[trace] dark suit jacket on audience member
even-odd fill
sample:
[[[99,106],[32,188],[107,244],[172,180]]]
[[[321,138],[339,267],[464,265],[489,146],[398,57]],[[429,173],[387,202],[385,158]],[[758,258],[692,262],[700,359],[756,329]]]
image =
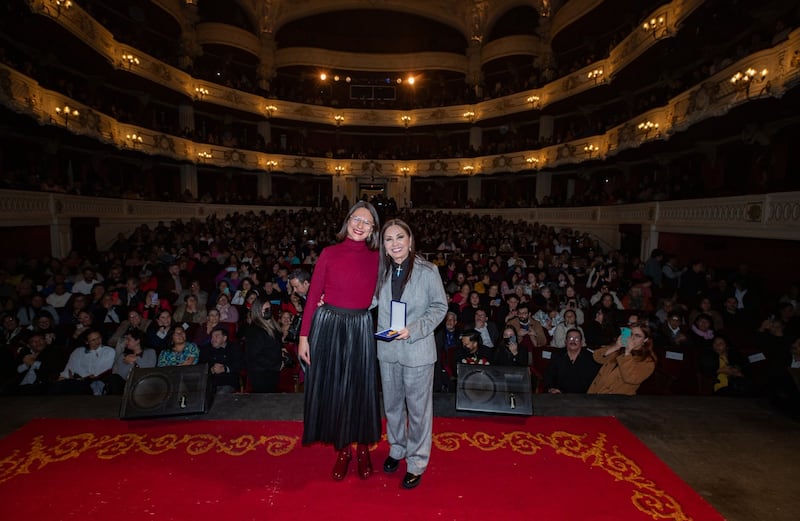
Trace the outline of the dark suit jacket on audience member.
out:
[[[205,344],[199,347],[200,353],[199,363],[209,363],[209,370],[214,364],[219,363],[225,366],[226,372],[218,374],[212,374],[211,378],[216,387],[225,386],[230,386],[237,390],[240,388],[240,373],[243,367],[243,356],[238,345],[228,342],[225,347],[219,348],[215,348],[210,344]]]
[[[545,391],[554,388],[559,390],[563,393],[586,393],[589,387],[600,369],[600,365],[595,362],[591,352],[584,348],[580,352],[574,363],[570,360],[566,349],[558,351],[545,370],[544,385]]]

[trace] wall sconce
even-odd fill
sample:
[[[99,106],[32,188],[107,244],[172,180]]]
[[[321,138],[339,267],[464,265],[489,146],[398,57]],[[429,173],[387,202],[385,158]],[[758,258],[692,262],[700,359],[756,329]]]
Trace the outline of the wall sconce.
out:
[[[272,116],[275,111],[277,111],[277,106],[271,104],[264,107],[267,115],[267,119],[271,119]]]
[[[334,170],[337,175],[341,175],[344,174],[345,170],[345,167],[341,165],[337,165],[334,169]]]
[[[644,31],[648,32],[652,32],[654,39],[657,39],[657,31],[665,27],[665,16],[660,16],[657,18],[652,18],[648,21],[644,22],[642,27]]]
[[[476,118],[475,112],[471,111],[468,111],[463,114],[463,117],[471,123],[475,122],[475,116]]]
[[[409,175],[410,171],[410,168],[405,166],[399,168],[399,171],[404,177]]]
[[[653,122],[649,120],[646,120],[638,125],[638,129],[643,132],[646,139],[650,132],[654,131],[658,132],[659,124]]]
[[[526,163],[532,168],[536,168],[538,167],[539,159],[534,157],[530,157],[526,158]]]
[[[123,65],[127,66],[129,71],[133,65],[140,65],[140,60],[136,57],[130,53],[122,54],[122,61]]]
[[[527,103],[531,105],[534,108],[538,108],[540,105],[540,97],[537,95],[532,95],[527,98]]]
[[[199,152],[198,153],[198,157],[201,162],[203,161],[210,160],[212,157],[212,153],[203,151]]]
[[[738,72],[733,75],[730,80],[731,83],[736,90],[743,91],[748,99],[749,99],[751,87],[753,83],[763,83],[769,71],[765,68],[759,73],[751,67],[743,72]]]
[[[269,172],[272,172],[274,168],[278,166],[278,162],[274,160],[269,160],[267,161],[266,162],[266,167]]]
[[[403,123],[405,128],[408,129],[410,123],[412,118],[408,115],[404,115],[400,118]]]
[[[467,165],[462,168],[462,169],[467,175],[471,175],[473,173],[474,169],[475,168],[471,165]]]
[[[195,90],[195,99],[197,100],[201,100],[205,97],[209,95],[209,90],[203,87],[196,87]]]
[[[603,69],[601,68],[597,68],[587,74],[588,79],[593,80],[594,80],[595,84],[599,81],[603,74]]]
[[[594,152],[599,150],[599,148],[592,144],[586,144],[583,149],[585,153],[587,153],[590,158]]]
[[[68,127],[70,117],[76,118],[80,115],[79,111],[76,109],[71,109],[67,104],[62,108],[58,106],[55,110],[58,115],[64,118],[65,122],[65,127],[69,128]]]
[[[143,143],[143,140],[142,136],[135,133],[131,134],[126,134],[126,139],[135,150],[136,146]]]
[[[338,114],[334,116],[336,127],[340,127],[344,120],[344,116],[340,114]]]

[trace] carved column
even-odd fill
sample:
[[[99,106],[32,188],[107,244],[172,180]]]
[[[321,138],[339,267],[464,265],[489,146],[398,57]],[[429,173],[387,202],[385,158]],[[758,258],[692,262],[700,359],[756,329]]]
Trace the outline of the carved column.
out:
[[[479,150],[482,144],[482,128],[475,126],[470,127],[469,139],[469,143],[475,150]]]
[[[544,197],[551,195],[552,185],[552,173],[546,172],[538,172],[536,175],[536,196],[537,200],[540,204]]]
[[[188,190],[196,200],[198,196],[198,188],[197,167],[193,164],[182,164],[180,167],[180,180],[181,194]]]
[[[264,200],[267,200],[272,194],[272,172],[259,172],[257,179],[257,186],[258,196]]]
[[[203,54],[203,50],[201,45],[197,41],[195,25],[198,19],[198,8],[196,3],[186,3],[184,6],[184,17],[181,21],[181,38],[179,46],[179,66],[182,70],[191,71],[193,68],[194,60]]]
[[[481,178],[472,176],[468,178],[468,183],[467,187],[468,191],[467,196],[470,200],[475,201],[479,200],[481,197]]]
[[[182,103],[179,106],[179,124],[181,132],[188,130],[190,132],[194,132],[195,128],[195,118],[194,109],[192,105]]]

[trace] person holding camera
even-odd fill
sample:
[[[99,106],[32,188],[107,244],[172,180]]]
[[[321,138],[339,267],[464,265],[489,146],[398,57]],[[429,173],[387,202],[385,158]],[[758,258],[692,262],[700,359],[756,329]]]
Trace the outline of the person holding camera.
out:
[[[643,323],[634,323],[628,328],[623,328],[623,333],[618,336],[613,344],[597,348],[593,354],[594,361],[602,365],[588,390],[587,394],[612,394],[635,395],[641,383],[651,376],[655,369],[656,357],[653,351],[653,344],[651,331],[648,325]]]
[[[281,338],[281,331],[272,315],[270,302],[264,300],[259,296],[252,304],[250,310],[250,323],[247,327],[244,335],[245,343],[245,362],[250,390],[254,393],[273,393],[277,391],[281,370],[284,365],[284,353]]]
[[[502,340],[495,356],[495,364],[503,366],[518,366],[523,367],[528,366],[528,351],[526,347],[518,342],[518,333],[515,327],[507,324],[503,330],[502,335]]]

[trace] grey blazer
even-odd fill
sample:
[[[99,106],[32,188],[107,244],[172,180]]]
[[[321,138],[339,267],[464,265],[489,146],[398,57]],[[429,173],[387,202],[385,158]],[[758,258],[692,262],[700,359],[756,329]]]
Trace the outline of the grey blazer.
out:
[[[443,320],[448,309],[447,298],[437,266],[417,257],[414,261],[414,268],[400,300],[406,303],[406,324],[410,334],[408,339],[388,342],[377,340],[377,356],[381,362],[397,363],[411,368],[435,363],[437,356],[434,334],[434,330]],[[378,332],[391,326],[390,316],[392,296],[390,274],[383,282],[378,299]]]

